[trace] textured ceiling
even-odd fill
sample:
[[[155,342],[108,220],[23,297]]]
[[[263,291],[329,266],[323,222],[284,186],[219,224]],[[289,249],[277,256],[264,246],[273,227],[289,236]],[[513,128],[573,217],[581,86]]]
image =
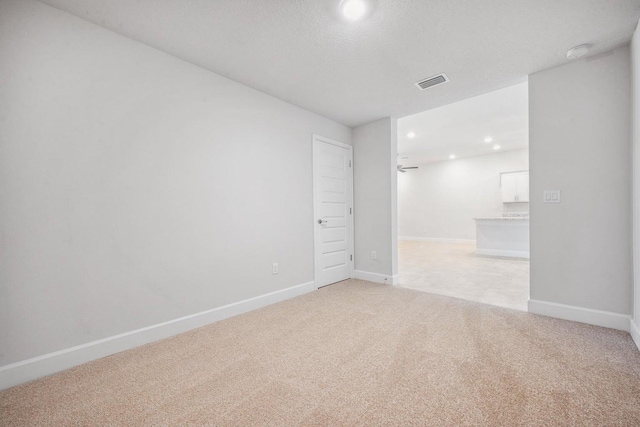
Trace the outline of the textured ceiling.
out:
[[[566,49],[582,43],[592,43],[594,54],[628,42],[640,15],[640,0],[370,0],[373,10],[365,21],[346,23],[337,14],[337,0],[42,0],[46,3],[244,84],[352,127],[386,116],[402,117],[524,81],[528,74],[566,62]],[[421,92],[413,85],[416,81],[443,72],[447,74],[452,82]]]
[[[495,153],[494,146],[499,144],[501,152],[528,147],[528,84],[525,82],[489,93],[467,99],[403,118],[398,121],[398,163],[407,166],[447,160],[450,154],[454,154],[457,159]],[[406,136],[411,131],[417,135],[412,139]],[[483,140],[488,136],[494,140],[488,144]]]

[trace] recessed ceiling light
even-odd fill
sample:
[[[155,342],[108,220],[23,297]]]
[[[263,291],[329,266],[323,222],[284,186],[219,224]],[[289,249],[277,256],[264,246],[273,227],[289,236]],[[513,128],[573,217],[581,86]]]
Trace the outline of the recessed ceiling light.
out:
[[[366,14],[367,6],[364,0],[343,0],[340,6],[343,14],[348,20],[355,21],[360,19]]]
[[[416,133],[412,131],[408,133],[407,136],[410,140],[411,139],[415,138],[416,134]]]
[[[495,150],[499,150],[501,148],[499,144],[498,146],[497,144],[493,146],[494,151]]]
[[[450,156],[449,154],[449,159],[452,160],[456,158],[455,154],[451,154]]]
[[[487,143],[491,143],[493,140],[493,138],[489,136],[487,137],[485,137],[484,142]]]
[[[570,59],[576,59],[583,56],[588,53],[590,46],[591,45],[585,44],[577,46],[576,46],[570,49],[567,53],[567,58]]]

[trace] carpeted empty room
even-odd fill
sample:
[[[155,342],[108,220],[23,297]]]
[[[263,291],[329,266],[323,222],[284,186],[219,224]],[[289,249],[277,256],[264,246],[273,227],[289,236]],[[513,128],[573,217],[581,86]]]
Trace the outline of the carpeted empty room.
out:
[[[640,0],[447,1],[443,0],[0,0],[0,427],[73,426],[640,426]]]
[[[438,295],[350,279],[314,292],[148,345],[98,360],[0,393],[0,425],[8,425],[273,425],[313,425],[554,426],[581,425],[632,426],[640,424],[640,354],[627,333]]]

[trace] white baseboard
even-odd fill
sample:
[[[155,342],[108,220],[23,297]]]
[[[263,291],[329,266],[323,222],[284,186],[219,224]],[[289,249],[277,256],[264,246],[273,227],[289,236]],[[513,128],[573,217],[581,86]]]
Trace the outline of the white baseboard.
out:
[[[0,367],[0,390],[64,370],[97,359],[130,349],[178,334],[288,299],[316,290],[314,281],[270,293],[176,319],[142,328],[55,352],[35,357]]]
[[[556,303],[530,299],[528,302],[528,311],[531,313],[557,318],[610,328],[629,332],[631,320],[630,316],[622,314],[592,309],[567,305]]]
[[[388,284],[397,285],[399,276],[397,275],[393,276],[389,275],[385,275],[357,270],[354,270],[354,278],[383,284]]]
[[[422,241],[429,242],[452,243],[474,243],[477,242],[473,239],[453,239],[443,238],[423,237],[403,236],[399,236],[397,240],[410,241]]]
[[[475,253],[479,255],[492,256],[510,257],[517,258],[523,258],[530,259],[530,252],[526,251],[511,251],[507,250],[485,249],[475,249]]]
[[[636,323],[633,319],[630,319],[630,334],[632,338],[639,350],[640,350],[640,329]]]

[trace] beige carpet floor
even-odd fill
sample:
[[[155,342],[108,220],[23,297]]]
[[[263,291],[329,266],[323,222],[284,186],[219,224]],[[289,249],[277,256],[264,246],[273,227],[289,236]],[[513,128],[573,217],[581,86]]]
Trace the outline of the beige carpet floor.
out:
[[[475,243],[453,243],[410,241],[398,241],[399,281],[401,286],[433,293],[526,311],[529,297],[529,279],[530,263],[528,259],[481,256],[475,254]]]
[[[299,297],[152,344],[99,360],[0,393],[0,426],[41,425],[122,425],[321,426],[422,426],[640,426],[640,354],[627,333],[401,288],[351,280]]]

